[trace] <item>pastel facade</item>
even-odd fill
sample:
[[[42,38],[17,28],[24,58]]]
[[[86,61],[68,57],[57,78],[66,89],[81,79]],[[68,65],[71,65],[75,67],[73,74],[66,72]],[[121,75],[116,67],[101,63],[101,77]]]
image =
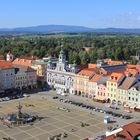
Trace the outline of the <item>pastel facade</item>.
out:
[[[128,102],[127,102],[129,106],[135,106],[135,107],[139,105],[140,105],[139,102],[140,104],[140,82],[137,83],[132,87],[129,89],[128,94]]]
[[[109,77],[110,76],[104,75],[100,76],[100,77],[97,81],[97,89],[95,99],[101,101],[105,102],[107,100],[106,89],[106,82]]]
[[[100,77],[100,75],[98,74],[94,74],[93,76],[89,81],[89,94],[92,98],[96,98],[97,94],[98,90],[97,92],[98,88],[97,82]]]
[[[97,93],[95,99],[102,101],[105,101],[106,99],[106,86],[103,84],[98,84],[97,89]]]
[[[36,69],[37,79],[40,83],[42,85],[46,82],[46,78],[47,72],[46,74],[47,70],[47,62],[43,60],[33,60],[31,68],[32,67],[35,71]]]
[[[118,88],[118,94],[117,98],[118,104],[124,105],[128,104],[128,98],[129,92],[128,91],[136,82],[137,81],[135,77],[126,77],[124,81],[122,83]]]
[[[7,89],[11,89],[15,87],[15,69],[12,65],[11,62],[3,61],[1,61],[0,64],[0,85],[1,89],[6,90]]]
[[[30,89],[37,88],[37,78],[36,71],[33,69],[29,67],[25,66],[14,65],[15,69],[16,69],[15,80],[15,88],[22,89],[20,90],[25,89]]]
[[[118,86],[120,85],[124,78],[125,77],[124,74],[120,73],[113,73],[109,76],[111,77],[107,80],[106,86],[106,90],[109,103],[110,101],[116,103],[117,102],[118,94]]]
[[[75,75],[74,82],[74,86],[75,94],[81,96],[85,97],[89,97],[92,98],[94,94],[94,91],[92,90],[93,84],[89,82],[89,81],[95,73],[92,68],[87,68],[80,71],[80,72]]]

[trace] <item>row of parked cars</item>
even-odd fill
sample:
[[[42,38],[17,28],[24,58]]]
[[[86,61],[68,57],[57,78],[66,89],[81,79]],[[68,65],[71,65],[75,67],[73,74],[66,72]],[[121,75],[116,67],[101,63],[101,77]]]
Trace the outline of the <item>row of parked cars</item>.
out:
[[[132,117],[131,116],[127,114],[123,114],[117,113],[113,111],[108,110],[99,108],[91,105],[89,105],[82,103],[74,101],[67,99],[60,99],[57,96],[52,99],[59,99],[59,101],[64,103],[68,103],[79,107],[85,108],[89,110],[98,112],[110,115],[114,117],[116,117],[124,119],[131,119]]]
[[[15,95],[7,97],[2,97],[0,98],[0,102],[7,101],[15,99],[17,99],[25,97],[29,97],[31,95],[24,93],[26,94],[21,95],[23,94],[19,95]]]
[[[11,99],[8,97],[2,97],[4,98],[0,98],[0,102],[5,101],[9,101]]]

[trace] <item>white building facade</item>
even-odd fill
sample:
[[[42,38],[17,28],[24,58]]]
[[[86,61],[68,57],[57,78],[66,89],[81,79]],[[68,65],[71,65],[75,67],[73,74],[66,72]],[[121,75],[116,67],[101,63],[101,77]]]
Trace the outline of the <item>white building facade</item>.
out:
[[[59,59],[56,65],[56,67],[54,67],[53,68],[52,63],[50,60],[48,63],[47,71],[46,80],[48,84],[51,88],[55,88],[57,92],[63,93],[63,92],[65,93],[74,94],[73,84],[74,80],[75,72],[76,74],[77,70],[76,64],[74,64],[70,67],[69,68],[66,62],[66,57],[62,48],[59,55]]]

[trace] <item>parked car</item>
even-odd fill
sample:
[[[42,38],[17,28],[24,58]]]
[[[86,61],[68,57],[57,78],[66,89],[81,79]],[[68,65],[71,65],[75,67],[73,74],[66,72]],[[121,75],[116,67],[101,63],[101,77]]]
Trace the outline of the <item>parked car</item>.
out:
[[[53,99],[58,99],[58,97],[56,96],[54,96]]]
[[[26,93],[24,93],[23,96],[26,97],[30,97],[30,95]]]

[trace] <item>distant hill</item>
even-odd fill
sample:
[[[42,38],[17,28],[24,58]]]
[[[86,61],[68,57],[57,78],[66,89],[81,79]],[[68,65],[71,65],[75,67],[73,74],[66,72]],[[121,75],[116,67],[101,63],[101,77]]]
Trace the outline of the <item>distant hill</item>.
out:
[[[26,27],[15,28],[11,29],[13,28],[0,28],[0,33],[64,33],[62,32],[67,33],[73,33],[88,32],[105,33],[105,32],[108,33],[140,33],[140,29],[132,29],[116,28],[102,28],[98,29],[94,28],[90,28],[82,26],[78,26],[62,25],[42,25],[38,26]]]

